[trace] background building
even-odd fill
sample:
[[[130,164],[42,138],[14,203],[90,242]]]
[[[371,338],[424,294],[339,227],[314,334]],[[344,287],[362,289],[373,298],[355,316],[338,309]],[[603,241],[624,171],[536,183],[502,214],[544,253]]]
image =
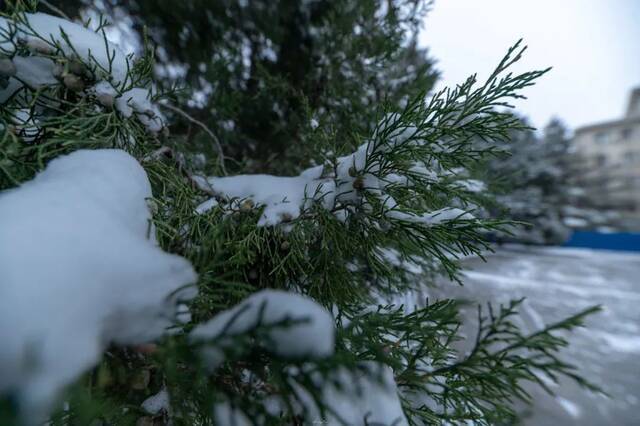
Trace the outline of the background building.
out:
[[[585,191],[586,196],[592,206],[604,210],[614,210],[620,214],[622,227],[637,228],[640,224],[640,87],[632,91],[625,116],[621,119],[578,128],[575,132],[573,143],[575,157],[579,172],[576,176],[576,180]]]

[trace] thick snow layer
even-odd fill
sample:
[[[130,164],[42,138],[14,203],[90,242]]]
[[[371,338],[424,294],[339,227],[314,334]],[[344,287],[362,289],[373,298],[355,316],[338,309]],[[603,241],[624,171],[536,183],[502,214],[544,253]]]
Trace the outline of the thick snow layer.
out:
[[[191,341],[209,341],[221,347],[229,344],[232,336],[242,334],[259,325],[264,326],[275,325],[268,332],[268,341],[261,342],[266,348],[282,356],[296,358],[317,358],[332,355],[334,350],[335,328],[334,320],[330,313],[311,299],[297,294],[276,290],[264,290],[252,295],[238,305],[217,315],[207,322],[196,327],[190,334]],[[221,359],[211,359],[211,363],[217,363]],[[215,357],[221,354],[208,352]],[[284,321],[292,321],[288,324],[283,324]]]
[[[323,383],[321,393],[323,403],[332,409],[334,413],[328,413],[323,419],[317,406],[311,396],[300,388],[298,393],[301,397],[304,406],[308,413],[307,418],[326,424],[333,425],[343,424],[352,425],[394,425],[398,426],[409,425],[403,411],[392,371],[388,366],[372,362],[366,362],[362,364],[365,371],[351,371],[341,368],[336,371]]]
[[[0,393],[12,392],[31,419],[45,417],[59,390],[96,363],[108,343],[131,344],[142,343],[159,337],[173,321],[177,301],[195,296],[195,287],[184,287],[196,281],[196,275],[190,264],[183,258],[163,252],[149,236],[151,218],[145,200],[151,196],[150,184],[144,171],[134,158],[119,150],[82,150],[54,160],[32,180],[15,189],[0,193],[0,339]]]

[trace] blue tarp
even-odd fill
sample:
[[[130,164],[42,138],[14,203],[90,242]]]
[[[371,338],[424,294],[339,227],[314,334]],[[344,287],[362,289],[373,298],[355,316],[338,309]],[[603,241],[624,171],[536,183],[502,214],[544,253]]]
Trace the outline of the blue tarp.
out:
[[[572,234],[570,239],[563,245],[567,247],[580,247],[598,249],[634,251],[640,251],[640,233],[605,233],[590,231],[577,231]]]

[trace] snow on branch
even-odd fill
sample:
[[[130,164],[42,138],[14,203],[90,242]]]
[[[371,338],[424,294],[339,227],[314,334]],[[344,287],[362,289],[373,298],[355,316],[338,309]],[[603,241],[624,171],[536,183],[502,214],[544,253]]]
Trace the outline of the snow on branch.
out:
[[[369,361],[360,363],[357,370],[351,370],[344,368],[339,368],[327,377],[319,381],[321,392],[321,401],[327,408],[327,413],[323,416],[315,400],[302,389],[298,389],[308,418],[314,419],[327,424],[368,425],[392,425],[403,426],[409,424],[403,411],[392,368],[383,364]]]
[[[31,52],[43,55],[52,55],[58,52],[68,58],[74,58],[85,61],[93,66],[93,70],[100,77],[112,80],[117,84],[123,83],[127,78],[129,66],[128,59],[120,49],[105,40],[103,34],[95,32],[83,26],[67,20],[43,13],[26,13],[24,14],[17,14],[15,20],[8,20],[4,17],[0,22],[1,34],[11,35],[0,41],[0,47],[5,55],[17,53],[20,47],[24,46]],[[52,60],[50,65],[54,65]]]
[[[427,190],[431,184],[439,181],[439,174],[444,174],[435,158],[428,161],[416,159],[408,162],[408,167],[404,168],[391,164],[385,154],[394,154],[410,146],[419,148],[427,143],[425,131],[404,122],[399,114],[389,114],[379,125],[372,140],[360,145],[356,151],[326,164],[306,169],[299,176],[287,177],[264,175],[241,175],[226,177],[196,177],[195,182],[203,190],[229,202],[231,207],[264,207],[257,226],[272,226],[291,221],[298,218],[315,205],[332,212],[342,220],[356,208],[363,208],[365,212],[372,213],[375,204],[381,204],[384,219],[422,224],[428,226],[461,219],[475,219],[472,215],[458,208],[448,207],[427,212],[409,211],[398,203],[391,193],[392,189],[400,187],[416,194]],[[202,213],[207,210],[201,207],[198,212]],[[213,207],[219,204],[209,203]]]
[[[332,355],[334,351],[334,341],[335,327],[334,320],[330,313],[311,299],[297,294],[276,290],[264,290],[252,295],[235,307],[220,313],[207,322],[196,327],[190,334],[191,342],[205,342],[212,346],[205,350],[210,366],[214,368],[223,360],[222,351],[234,342],[234,338],[247,333],[256,328],[265,329],[264,335],[258,342],[265,348],[280,356],[295,358],[320,358]]]
[[[362,361],[351,367],[340,366],[325,372],[303,370],[313,370],[312,363],[302,367],[291,367],[287,369],[291,374],[285,380],[290,387],[290,395],[275,395],[269,400],[268,411],[273,416],[272,420],[281,420],[280,414],[292,409],[309,423],[336,425],[391,425],[404,426],[409,424],[403,410],[399,391],[394,378],[393,370],[387,365],[373,361]],[[214,405],[214,415],[218,424],[252,425],[251,418],[258,424],[269,424],[262,416],[251,416],[240,408],[233,405],[226,399]]]
[[[156,245],[146,200],[151,196],[151,188],[145,172],[133,157],[120,150],[81,150],[54,160],[32,180],[17,188],[0,193],[0,283],[0,393],[12,392],[20,403],[21,411],[32,419],[43,420],[59,391],[97,363],[108,343],[137,344],[159,338],[174,321],[178,301],[193,299],[198,290],[188,285],[195,283],[196,275],[190,263],[181,257],[165,253]]]
[[[280,357],[307,361],[307,367],[311,367],[310,360],[330,357],[334,354],[335,324],[331,314],[311,299],[300,295],[274,290],[265,290],[254,294],[238,305],[217,315],[209,321],[196,327],[189,335],[191,343],[205,343],[202,353],[208,366],[215,369],[225,360],[225,352],[233,345],[236,356],[243,337],[251,337],[251,345],[257,344]],[[340,367],[326,374],[315,372],[303,372],[304,368],[291,367],[291,375],[286,379],[296,394],[294,405],[308,419],[314,419],[332,424],[408,424],[403,412],[392,370],[388,366],[373,362],[362,362],[352,368]],[[234,408],[227,401],[216,404],[214,411],[216,418],[223,423],[251,424],[245,422],[245,414]],[[278,396],[271,401],[271,411],[276,413],[289,405]],[[310,384],[319,394],[314,396],[309,390]]]
[[[149,89],[135,86],[139,84],[132,76],[132,57],[128,57],[116,46],[109,42],[103,32],[96,32],[70,21],[43,13],[24,13],[8,18],[0,17],[0,52],[1,58],[0,76],[6,83],[0,86],[0,103],[4,103],[21,92],[24,86],[34,90],[61,84],[71,91],[94,96],[102,106],[115,109],[126,118],[135,115],[148,130],[155,133],[163,129],[166,121],[158,108],[151,100],[152,95]]]

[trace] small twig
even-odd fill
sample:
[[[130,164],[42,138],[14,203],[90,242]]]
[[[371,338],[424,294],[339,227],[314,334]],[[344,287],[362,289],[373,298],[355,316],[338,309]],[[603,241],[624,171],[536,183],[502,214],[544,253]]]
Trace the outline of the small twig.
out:
[[[214,141],[218,150],[220,167],[224,175],[228,175],[227,174],[224,162],[225,160],[225,156],[220,141],[216,135],[202,122],[196,119],[192,116],[183,110],[170,104],[160,103],[161,106],[177,113],[181,115],[188,120],[202,128]]]
[[[173,149],[167,146],[163,146],[143,157],[141,161],[144,163],[160,160],[163,156],[170,158],[174,160],[179,171],[185,175],[195,189],[196,188],[212,197],[216,195],[216,194],[208,183],[204,177],[189,173],[186,168],[183,160],[175,153]]]
[[[41,5],[42,4],[52,11],[56,13],[62,17],[70,21],[71,21],[71,18],[63,11],[59,8],[53,5],[46,0],[40,0]]]

